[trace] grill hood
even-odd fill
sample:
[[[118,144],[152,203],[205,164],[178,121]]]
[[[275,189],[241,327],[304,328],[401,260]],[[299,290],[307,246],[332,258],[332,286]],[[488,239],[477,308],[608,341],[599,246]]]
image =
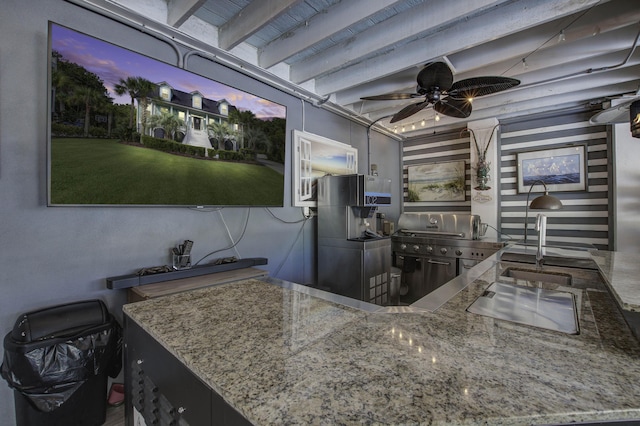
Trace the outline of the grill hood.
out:
[[[479,234],[481,219],[479,215],[463,214],[444,214],[422,213],[404,213],[400,215],[398,222],[398,234],[415,234],[416,236],[435,237],[475,240],[479,238]]]

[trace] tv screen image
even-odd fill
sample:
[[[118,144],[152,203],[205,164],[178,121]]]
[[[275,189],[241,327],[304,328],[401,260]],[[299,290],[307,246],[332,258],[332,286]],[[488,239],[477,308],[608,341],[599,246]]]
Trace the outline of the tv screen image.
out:
[[[48,150],[48,205],[55,206],[283,206],[286,127],[286,107],[271,101],[54,23],[49,22],[50,79],[50,136]]]

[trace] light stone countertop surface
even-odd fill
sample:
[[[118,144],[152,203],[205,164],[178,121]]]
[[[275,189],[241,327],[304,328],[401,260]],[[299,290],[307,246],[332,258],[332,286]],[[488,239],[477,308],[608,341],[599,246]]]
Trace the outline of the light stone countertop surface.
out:
[[[590,254],[600,270],[604,279],[611,289],[622,309],[635,312],[640,312],[640,256],[636,253],[603,251],[592,251]]]
[[[351,307],[348,299],[274,279],[252,279],[125,305],[123,312],[142,327],[238,411],[256,425],[290,424],[515,425],[549,424],[616,419],[640,419],[640,349],[596,271],[575,270],[572,291],[577,296],[581,334],[568,335],[467,313],[465,309],[494,281],[505,264],[489,259],[472,275],[474,280],[434,312],[411,308],[383,308],[356,301]]]

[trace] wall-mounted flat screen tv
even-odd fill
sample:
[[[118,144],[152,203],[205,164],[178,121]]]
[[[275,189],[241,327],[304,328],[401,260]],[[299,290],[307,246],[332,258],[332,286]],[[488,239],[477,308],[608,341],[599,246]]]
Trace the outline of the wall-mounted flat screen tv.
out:
[[[48,206],[283,206],[286,124],[286,107],[238,89],[54,23],[49,23],[50,87],[50,136],[48,150]]]

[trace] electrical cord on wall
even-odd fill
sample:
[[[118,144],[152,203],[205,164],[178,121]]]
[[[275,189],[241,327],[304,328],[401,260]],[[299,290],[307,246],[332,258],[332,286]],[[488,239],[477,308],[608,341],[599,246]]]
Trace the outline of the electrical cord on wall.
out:
[[[289,257],[299,239],[306,224],[311,217],[304,217],[301,219],[293,221],[286,221],[276,216],[268,207],[264,209],[275,219],[285,224],[295,224],[302,223],[302,225],[298,231],[295,239],[287,251],[281,262],[275,270],[273,276],[276,277]],[[247,229],[250,217],[251,210],[249,207],[242,232],[239,238],[235,242],[232,236],[220,209],[214,211],[220,212],[220,216],[232,244],[227,247],[215,250],[207,254],[193,264],[194,266],[199,264],[207,258],[217,253],[232,249],[234,249],[243,238]],[[236,253],[240,259],[241,257],[239,253],[236,249]]]
[[[275,215],[270,209],[265,207],[265,210],[275,219],[285,224],[292,224],[303,223],[299,230],[297,234],[295,239],[289,248],[286,254],[274,272],[272,276],[276,277],[288,259],[295,246],[299,239],[306,224],[311,218],[316,216],[305,216],[304,212],[302,213],[303,217],[302,219],[294,221],[287,221],[280,218]],[[304,278],[306,276],[305,263],[306,262],[302,262],[303,268],[302,274]]]
[[[221,211],[222,209],[217,210],[220,214],[220,216],[232,244],[230,246],[210,252],[197,261],[193,266],[197,265],[205,259],[214,254],[231,249],[235,249],[237,245],[243,238],[247,229],[250,216],[251,210],[249,207],[244,226],[242,232],[238,240],[234,242],[233,238],[225,221]],[[236,248],[235,252],[236,251],[238,258],[242,258]]]
[[[511,235],[504,233],[500,231],[496,228],[488,224],[486,225],[490,228],[491,228],[496,231],[499,235],[503,235],[509,238],[510,239],[514,239]]]
[[[297,234],[295,239],[289,248],[286,254],[274,272],[274,277],[277,277],[280,271],[289,257],[292,251],[299,239],[306,224],[309,220],[309,217],[297,222],[283,222],[286,223],[296,223],[303,222]],[[303,264],[304,266],[304,261]],[[304,270],[303,273],[304,275]]]
[[[309,217],[305,217],[304,214],[302,219],[294,221],[285,221],[285,220],[278,217],[267,207],[263,208],[274,218],[282,223],[289,224],[294,224],[303,222],[309,219],[307,218]]]

